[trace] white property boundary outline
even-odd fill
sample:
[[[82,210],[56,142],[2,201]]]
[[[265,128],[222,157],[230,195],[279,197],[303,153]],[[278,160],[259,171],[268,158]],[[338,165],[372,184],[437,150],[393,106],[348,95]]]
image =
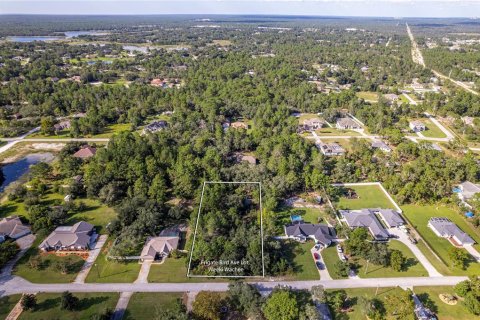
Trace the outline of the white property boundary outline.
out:
[[[194,278],[254,278],[265,277],[264,249],[263,223],[262,195],[262,187],[261,182],[255,182],[243,181],[239,182],[217,181],[205,181],[203,184],[200,203],[198,212],[197,217],[190,256],[187,272],[187,277]],[[260,227],[261,245],[262,267],[262,275],[254,276],[223,276],[195,275],[191,275],[190,271],[193,254],[194,247],[200,214],[202,206],[205,187],[208,184],[259,184],[260,216]]]

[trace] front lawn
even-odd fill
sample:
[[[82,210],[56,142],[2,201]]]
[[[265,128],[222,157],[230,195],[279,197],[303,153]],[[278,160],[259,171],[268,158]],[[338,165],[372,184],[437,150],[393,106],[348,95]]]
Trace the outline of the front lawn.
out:
[[[355,190],[358,198],[354,199],[349,199],[342,195],[334,204],[337,209],[349,209],[351,210],[367,208],[386,208],[395,209],[395,207],[391,201],[387,198],[385,194],[382,190],[378,185],[368,185],[364,186],[352,186],[344,187]]]
[[[325,264],[330,275],[333,279],[344,279],[348,277],[340,277],[336,275],[335,268],[335,264],[340,260],[336,249],[336,245],[325,248],[321,251],[321,255]]]
[[[314,245],[313,241],[309,241],[305,243],[299,243],[295,242],[293,245],[294,259],[293,259],[295,267],[294,274],[292,280],[316,280],[320,279],[319,273],[315,264],[315,261],[310,250]]]
[[[480,264],[471,259],[466,270],[462,270],[453,266],[452,262],[448,255],[449,249],[452,248],[452,244],[447,240],[438,236],[427,226],[429,218],[434,217],[445,217],[456,223],[458,227],[468,234],[478,243],[480,243],[480,236],[478,230],[475,230],[461,215],[450,208],[444,206],[424,205],[412,205],[414,204],[402,206],[404,214],[426,242],[445,263],[453,274],[460,275],[476,275],[480,274]]]
[[[421,132],[425,137],[440,138],[445,138],[446,136],[444,132],[435,124],[429,119],[428,120],[424,120],[424,122],[426,126],[426,130]]]
[[[367,263],[364,259],[358,259],[356,262],[360,267],[357,272],[359,277],[364,278],[373,278],[396,277],[419,277],[428,276],[428,273],[425,269],[419,262],[411,251],[406,245],[399,241],[395,240],[390,240],[388,244],[389,249],[393,249],[401,251],[406,260],[405,269],[401,271],[396,271],[389,267],[385,267],[369,263],[367,271],[366,267]]]
[[[9,296],[1,297],[0,300],[0,319],[5,319],[10,312],[20,299],[22,295],[21,294],[18,294]]]
[[[124,319],[129,320],[149,320],[155,318],[158,312],[158,311],[167,309],[172,308],[172,306],[177,300],[182,299],[183,294],[178,292],[166,293],[155,293],[134,293],[130,300],[125,314]]]
[[[155,264],[151,266],[150,272],[148,278],[148,282],[158,283],[165,282],[177,283],[188,282],[223,282],[229,280],[225,278],[202,278],[198,277],[190,278],[186,276],[187,272],[187,264],[189,256],[176,259],[170,257],[166,259],[164,263],[160,264]]]
[[[20,260],[14,268],[13,274],[22,277],[27,280],[34,283],[68,283],[73,281],[84,264],[84,259],[74,255],[61,257],[54,254],[41,254],[38,245],[44,240],[37,237],[32,246]],[[67,273],[63,274],[59,269],[58,264],[66,261],[70,261],[70,267]],[[39,259],[39,264],[38,268],[33,268],[30,263],[30,258],[35,259]]]
[[[328,128],[323,128],[315,130],[315,131],[320,137],[325,136],[360,136],[360,133],[357,132],[352,130],[341,130],[336,128],[332,128],[326,127]]]
[[[461,301],[458,301],[456,305],[449,305],[441,301],[439,297],[440,294],[447,294],[454,295],[453,287],[444,286],[446,287],[438,286],[440,287],[414,287],[414,291],[422,302],[434,312],[442,320],[467,320],[477,318],[472,314],[462,305]]]
[[[141,266],[137,260],[131,260],[123,262],[112,260],[107,260],[106,256],[112,242],[106,244],[97,258],[86,279],[86,282],[93,283],[133,283],[138,277]]]
[[[100,315],[107,309],[114,310],[114,309],[119,298],[119,293],[74,293],[74,296],[80,298],[78,308],[74,311],[63,310],[60,308],[61,294],[57,293],[40,293],[36,295],[37,301],[37,305],[36,309],[22,312],[19,319],[31,320],[56,319],[90,319],[95,315]]]

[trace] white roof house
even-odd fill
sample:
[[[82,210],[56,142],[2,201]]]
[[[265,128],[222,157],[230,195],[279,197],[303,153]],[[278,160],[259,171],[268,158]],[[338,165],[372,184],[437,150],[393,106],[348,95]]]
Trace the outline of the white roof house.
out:
[[[475,242],[471,237],[464,232],[455,224],[447,218],[439,217],[431,217],[428,223],[428,226],[437,236],[449,239],[453,244],[458,246],[473,245]]]
[[[386,229],[382,225],[378,219],[375,215],[374,211],[370,209],[362,209],[358,210],[339,210],[340,215],[347,225],[352,229],[362,227],[367,228],[375,240],[387,240],[390,236]]]
[[[337,156],[344,155],[346,151],[340,145],[336,143],[319,143],[321,144],[317,145],[322,153],[327,156]]]
[[[414,120],[415,121],[410,121],[409,126],[412,131],[417,132],[424,131],[426,130],[426,126],[425,125],[422,121]]]
[[[465,201],[473,197],[476,193],[480,193],[480,185],[472,183],[473,182],[468,181],[464,181],[464,182],[458,185],[458,187],[460,191],[458,194],[460,199],[464,201]]]
[[[392,149],[384,142],[379,140],[375,140],[377,141],[372,142],[371,147],[374,149],[379,149],[383,151],[384,152],[388,153],[392,151]]]
[[[339,129],[345,130],[348,129],[362,129],[362,126],[352,119],[348,117],[343,117],[345,118],[341,118],[337,119],[336,123],[336,127]]]

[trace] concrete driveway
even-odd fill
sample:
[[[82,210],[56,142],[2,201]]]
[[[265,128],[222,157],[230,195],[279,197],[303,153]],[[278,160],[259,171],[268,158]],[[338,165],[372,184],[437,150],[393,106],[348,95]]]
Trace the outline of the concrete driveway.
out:
[[[330,276],[323,258],[321,255],[321,251],[317,251],[314,246],[313,248],[312,246],[311,250],[313,263],[315,264],[316,262],[315,258],[314,257],[314,253],[318,253],[320,255],[320,259],[317,261],[320,261],[323,265],[324,266],[323,270],[319,270],[316,265],[315,266],[315,267],[319,273],[320,277],[320,279],[325,280],[332,280],[331,276]]]
[[[474,257],[477,262],[480,262],[480,254],[474,247],[469,245],[464,245],[466,246],[463,246],[470,254],[471,255]]]
[[[35,240],[36,236],[32,234],[29,234],[17,240],[16,241],[16,242],[20,248],[20,250],[18,254],[11,260],[5,264],[0,273],[0,278],[3,277],[10,276],[14,267],[17,262],[26,252],[31,246]]]
[[[86,278],[92,267],[107,239],[107,235],[101,235],[97,241],[93,250],[90,250],[89,255],[77,276],[75,280],[74,279],[74,283],[84,283]]]
[[[387,229],[389,233],[398,237],[397,240],[403,243],[410,249],[417,259],[424,267],[427,271],[430,277],[442,277],[443,275],[438,272],[435,268],[423,254],[418,248],[415,244],[411,243],[408,237],[408,235],[399,229],[395,228]]]

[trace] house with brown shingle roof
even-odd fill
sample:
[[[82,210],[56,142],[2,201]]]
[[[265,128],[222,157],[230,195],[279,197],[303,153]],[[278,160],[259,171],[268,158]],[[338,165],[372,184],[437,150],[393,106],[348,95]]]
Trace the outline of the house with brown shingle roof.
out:
[[[79,150],[73,154],[73,157],[82,159],[86,159],[92,157],[96,154],[96,148],[92,147],[88,146],[84,146]]]

